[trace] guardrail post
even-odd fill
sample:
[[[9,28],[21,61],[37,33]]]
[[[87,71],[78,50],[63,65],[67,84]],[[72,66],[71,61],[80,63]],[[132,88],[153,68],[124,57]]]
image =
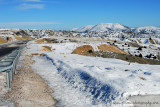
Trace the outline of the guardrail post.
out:
[[[11,88],[10,81],[10,73],[9,72],[11,71],[7,71],[6,74],[7,80],[7,84],[8,88]]]
[[[13,69],[14,71],[14,68],[12,68],[10,69],[11,77],[11,81],[13,81],[14,73]]]
[[[25,47],[26,46],[22,47],[18,50],[14,51],[6,57],[5,57],[3,61],[0,61],[0,68],[3,68],[1,69],[0,70],[0,72],[6,72],[6,76],[7,86],[9,88],[11,88],[11,80],[12,82],[14,78],[14,74],[16,74],[16,64],[18,64],[18,60],[21,54],[22,49]]]
[[[12,70],[13,68],[12,72],[13,70],[13,74],[17,74],[15,72],[16,66],[14,61],[13,66]]]

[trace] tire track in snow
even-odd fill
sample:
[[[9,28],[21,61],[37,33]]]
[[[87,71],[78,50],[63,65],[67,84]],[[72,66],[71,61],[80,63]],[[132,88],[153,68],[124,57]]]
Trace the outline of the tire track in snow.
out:
[[[49,57],[49,56],[45,54],[41,57],[43,57],[49,61],[55,66],[56,66],[58,72],[57,73],[61,75],[66,81],[70,83],[73,88],[77,88],[81,91],[85,93],[86,97],[91,95],[93,100],[92,103],[96,105],[98,103],[108,103],[116,99],[120,94],[115,88],[108,84],[104,83],[103,83],[95,78],[89,75],[87,72],[80,69],[74,69],[70,66],[62,61],[58,60],[55,60]]]

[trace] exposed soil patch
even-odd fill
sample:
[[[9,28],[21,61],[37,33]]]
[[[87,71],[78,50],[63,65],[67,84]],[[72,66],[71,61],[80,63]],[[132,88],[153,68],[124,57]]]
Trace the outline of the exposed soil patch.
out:
[[[5,43],[9,42],[13,40],[11,37],[6,37],[9,39],[5,40],[4,38],[0,38],[0,43]]]
[[[18,40],[24,40],[29,39],[33,39],[33,38],[29,36],[25,36],[19,37],[21,36],[14,35],[15,39]]]
[[[8,41],[12,41],[13,40],[12,37],[8,37]]]
[[[92,46],[88,45],[84,45],[82,46],[81,46],[75,49],[72,53],[72,54],[76,54],[88,56],[95,56],[94,50]]]
[[[45,83],[45,82],[39,75],[34,73],[30,66],[30,65],[34,63],[31,59],[32,58],[31,55],[25,58],[22,65],[18,70],[19,71],[17,75],[16,74],[14,80],[11,84],[12,90],[6,94],[6,98],[8,98],[8,97],[12,99],[17,107],[54,107],[56,100],[53,99],[50,94],[53,92],[52,90],[47,88],[48,87]]]
[[[132,42],[127,42],[130,46],[135,47],[139,47],[141,46],[136,43]],[[141,43],[141,41],[139,39],[138,41]]]
[[[105,52],[108,51],[122,54],[127,54],[129,53],[125,52],[122,50],[113,45],[109,45],[103,44],[99,46],[98,47],[99,51]]]
[[[143,77],[139,77],[140,79],[145,80],[147,80]]]
[[[58,39],[45,38],[41,39],[34,41],[38,44],[42,44],[51,43],[60,43],[56,40]]]
[[[18,40],[22,40],[22,38],[16,35],[14,35],[15,39]]]
[[[3,39],[5,38],[0,38],[0,43],[7,43],[9,41],[5,40]]]
[[[30,36],[22,36],[22,40],[30,39],[34,39]]]
[[[96,56],[106,58],[112,58],[119,59],[130,62],[135,62],[141,64],[149,64],[156,65],[160,65],[160,61],[148,59],[143,58],[136,56],[128,55],[124,54],[120,54],[112,52],[95,52]]]
[[[155,38],[154,41],[157,43],[155,44],[159,44],[157,40]]]
[[[160,55],[157,55],[157,59],[160,60]]]
[[[135,62],[141,64],[145,64],[160,65],[160,61],[156,60],[148,59],[136,56],[131,55],[126,52],[125,52],[122,50],[121,50],[115,46],[113,45],[108,45],[104,44],[99,46],[98,47],[99,51],[94,51],[93,47],[89,45],[84,45],[77,48],[71,53],[73,54],[77,54],[87,56],[101,57],[106,58],[112,58],[119,59],[130,62],[134,62],[135,64]]]
[[[74,42],[77,43],[79,41],[75,39],[69,39],[70,42]]]
[[[31,56],[35,56],[39,55],[39,53],[32,53]]]
[[[51,47],[47,46],[43,46],[40,48],[41,50],[42,51],[52,52]]]
[[[143,43],[141,41],[137,39],[138,42],[141,43]]]
[[[148,40],[151,42],[149,43],[155,44],[153,40],[152,39]]]

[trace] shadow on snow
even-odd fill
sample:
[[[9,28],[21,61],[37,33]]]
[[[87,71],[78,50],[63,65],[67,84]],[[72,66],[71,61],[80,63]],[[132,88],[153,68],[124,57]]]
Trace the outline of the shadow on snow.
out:
[[[66,64],[62,61],[58,60],[56,64],[55,61],[47,55],[46,54],[42,56],[48,60],[51,61],[53,65],[57,67],[58,75],[59,73],[62,77],[63,78],[73,86],[71,87],[77,88],[81,91],[87,93],[88,96],[92,96],[93,100],[92,104],[97,104],[99,102],[107,103],[112,101],[113,100],[118,96],[119,96],[119,92],[114,89],[111,85],[103,83],[90,75],[86,72],[80,69],[74,69],[70,67],[70,66]],[[65,67],[66,69],[62,68]]]

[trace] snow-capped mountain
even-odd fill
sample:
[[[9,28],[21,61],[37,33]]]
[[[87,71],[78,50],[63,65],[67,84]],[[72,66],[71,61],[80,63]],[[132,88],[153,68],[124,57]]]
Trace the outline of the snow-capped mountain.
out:
[[[131,30],[130,28],[121,24],[117,23],[102,23],[95,25],[91,25],[84,27],[80,28],[72,29],[72,31],[79,32],[98,32],[113,31],[118,31]]]
[[[89,25],[84,27],[79,28],[75,28],[71,30],[73,31],[78,32],[87,32],[95,26],[93,25]]]
[[[142,34],[160,34],[160,28],[152,26],[148,26],[144,27],[140,27],[133,29],[134,32]]]

